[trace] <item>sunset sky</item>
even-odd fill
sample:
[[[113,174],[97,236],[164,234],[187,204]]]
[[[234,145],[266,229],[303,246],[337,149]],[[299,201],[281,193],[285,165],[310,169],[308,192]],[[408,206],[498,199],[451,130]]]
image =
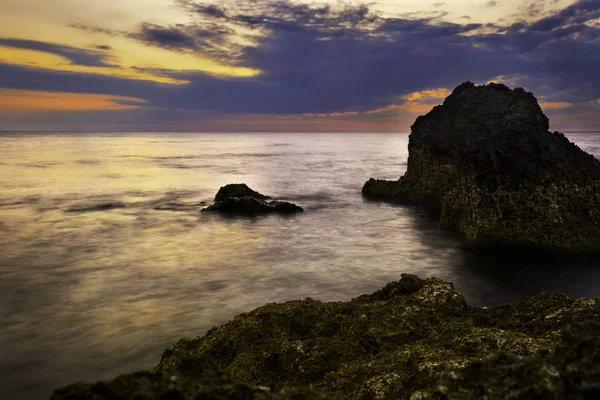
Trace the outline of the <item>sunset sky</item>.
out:
[[[90,131],[278,131],[407,132],[414,119],[442,101],[454,87],[467,80],[480,84],[495,81],[533,91],[551,121],[552,130],[600,130],[600,0],[454,0],[314,1],[226,0],[217,2],[194,0],[4,0],[0,1],[0,131]]]

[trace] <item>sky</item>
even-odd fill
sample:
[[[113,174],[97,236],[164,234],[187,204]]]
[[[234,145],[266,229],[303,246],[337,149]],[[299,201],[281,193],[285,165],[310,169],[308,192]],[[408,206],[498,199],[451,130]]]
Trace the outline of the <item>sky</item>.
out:
[[[0,131],[299,132],[408,132],[415,119],[440,103],[458,85],[468,80],[481,85],[493,81],[534,92],[555,131],[600,130],[600,0],[405,0],[361,1],[223,0],[1,0],[0,5]]]

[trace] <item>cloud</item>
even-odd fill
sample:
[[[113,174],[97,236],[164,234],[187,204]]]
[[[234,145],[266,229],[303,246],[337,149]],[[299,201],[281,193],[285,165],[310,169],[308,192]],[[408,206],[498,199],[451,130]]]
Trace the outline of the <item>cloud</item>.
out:
[[[543,102],[539,104],[543,109],[547,110],[552,109],[559,109],[571,107],[573,106],[573,103],[565,102]]]
[[[146,101],[140,99],[129,97],[110,95],[91,94],[83,93],[51,92],[28,90],[0,89],[0,113],[44,112],[53,111],[71,111],[94,110],[126,110],[138,108]]]
[[[92,25],[88,25],[80,23],[69,24],[68,26],[75,29],[91,33],[102,34],[112,37],[122,36],[123,32],[111,29],[103,28],[98,26]]]
[[[138,40],[144,44],[176,51],[192,52],[199,53],[217,60],[234,63],[239,54],[238,45],[228,42],[228,37],[233,33],[230,29],[214,24],[207,24],[201,25],[197,24],[183,25],[181,24],[164,27],[154,24],[144,23],[141,27],[140,31],[135,33],[129,33],[125,36]]]
[[[497,6],[498,5],[498,1],[494,0],[492,0],[488,1],[485,5],[485,7],[487,7],[492,8]]]
[[[574,112],[600,96],[600,29],[589,22],[599,18],[600,0],[582,0],[558,12],[531,23],[521,21],[508,26],[498,26],[493,24],[449,23],[439,19],[439,13],[383,16],[364,6],[326,6],[257,0],[227,5],[214,6],[187,1],[178,2],[189,12],[190,23],[176,25],[140,24],[135,31],[117,33],[149,46],[213,57],[237,67],[244,66],[259,71],[256,75],[244,77],[218,76],[196,71],[136,70],[188,83],[181,86],[72,73],[53,74],[33,68],[0,65],[0,86],[18,89],[94,93],[143,99],[154,120],[171,112],[229,115],[269,115],[293,119],[300,115],[341,120],[373,119],[422,112],[440,102],[447,90],[467,80],[483,83],[500,76],[512,86],[519,85],[543,98],[547,113]],[[99,30],[103,28],[76,26],[80,29]],[[140,117],[142,111],[135,109],[135,116]]]
[[[104,52],[100,51],[83,49],[59,44],[30,40],[6,38],[0,38],[0,46],[8,47],[12,48],[38,51],[57,55],[66,58],[74,65],[78,65],[92,67],[114,67],[114,64],[110,63],[111,57]],[[109,50],[105,48],[101,50]]]
[[[174,27],[164,28],[154,24],[144,23],[139,33],[130,35],[130,36],[148,44],[171,49],[196,49],[197,47],[194,37],[187,34],[180,28]]]
[[[215,18],[227,18],[225,11],[217,6],[213,5],[196,5],[195,7],[195,11],[200,14]]]

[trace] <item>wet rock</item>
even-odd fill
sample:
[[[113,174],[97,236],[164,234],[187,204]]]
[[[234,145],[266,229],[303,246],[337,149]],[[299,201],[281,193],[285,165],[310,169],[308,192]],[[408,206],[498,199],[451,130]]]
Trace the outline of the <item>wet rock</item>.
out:
[[[235,213],[249,215],[271,213],[294,213],[303,211],[303,209],[291,203],[278,201],[271,201],[269,202],[251,197],[245,196],[247,197],[228,197],[221,201],[216,202],[202,211],[217,211],[227,213]]]
[[[228,185],[221,187],[215,197],[215,202],[222,201],[227,198],[234,197],[250,197],[263,200],[270,199],[270,197],[261,194],[251,189],[245,184],[228,184]]]
[[[177,371],[173,374],[168,374],[161,372],[141,372],[121,376],[110,382],[99,382],[91,384],[81,382],[58,389],[50,396],[51,400],[158,400],[196,400],[200,399],[221,400],[282,400],[291,399],[295,400],[328,399],[329,397],[307,388],[282,385],[273,388],[252,386],[239,381],[209,365],[203,365],[202,360],[198,360],[193,357],[188,357],[183,360],[181,371]]]
[[[79,212],[85,212],[104,211],[121,208],[125,208],[127,206],[123,203],[119,202],[108,202],[104,203],[92,204],[77,205],[69,208],[64,211],[72,213]]]
[[[531,246],[563,252],[599,252],[600,246],[600,162],[579,148],[560,133],[548,131],[549,123],[533,95],[520,88],[512,90],[501,84],[476,86],[468,82],[457,87],[441,106],[437,106],[426,115],[418,118],[411,128],[407,173],[397,181],[370,180],[363,186],[363,194],[368,197],[423,205],[439,215],[441,226],[465,236],[470,243],[479,246],[502,245]]]
[[[292,203],[280,201],[266,201],[271,198],[254,191],[244,184],[231,184],[222,187],[216,195],[214,204],[201,211],[214,211],[233,214],[251,215],[273,213],[291,214],[304,211],[302,208]]]
[[[596,398],[600,380],[600,324],[593,322],[600,318],[600,301],[593,299],[572,299],[562,294],[546,293],[525,298],[519,303],[490,308],[470,307],[449,282],[436,278],[423,279],[403,273],[401,281],[393,282],[373,294],[360,296],[348,302],[322,302],[310,299],[270,304],[237,316],[229,323],[213,328],[202,337],[185,338],[166,350],[154,371],[122,376],[109,383],[75,384],[56,391],[52,400],[65,399],[166,398],[166,393],[180,399],[205,398],[302,399],[330,397],[344,399],[480,399],[482,393],[491,393],[489,399],[546,398]],[[236,397],[245,392],[248,397]]]

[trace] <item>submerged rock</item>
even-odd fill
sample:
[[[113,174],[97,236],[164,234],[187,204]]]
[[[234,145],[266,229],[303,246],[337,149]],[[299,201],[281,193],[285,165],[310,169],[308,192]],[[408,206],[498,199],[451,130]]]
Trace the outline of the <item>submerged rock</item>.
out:
[[[591,155],[583,151],[558,132],[550,133],[548,120],[533,95],[520,88],[512,90],[501,84],[478,86],[468,82],[457,87],[441,106],[437,106],[425,116],[420,116],[411,128],[407,173],[397,181],[370,180],[363,186],[363,194],[369,197],[423,205],[439,214],[442,227],[460,233],[475,245],[491,245],[502,244],[534,246],[552,250],[572,252],[599,252],[600,245],[600,162]]]
[[[240,314],[227,324],[213,328],[203,337],[182,339],[164,352],[161,361],[154,371],[123,376],[110,383],[78,384],[57,390],[52,399],[87,399],[140,398],[157,399],[169,390],[179,393],[177,399],[208,398],[220,399],[225,387],[233,393],[230,398],[238,399],[238,393],[249,393],[247,398],[263,399],[280,398],[318,398],[316,392],[335,398],[352,399],[426,399],[451,398],[480,399],[482,392],[477,389],[507,383],[511,391],[498,387],[499,396],[489,398],[539,398],[523,396],[509,397],[515,393],[527,393],[537,378],[549,377],[542,367],[550,368],[546,361],[549,354],[556,354],[552,365],[561,375],[555,386],[547,385],[555,396],[546,398],[569,398],[569,392],[584,394],[586,390],[597,390],[598,366],[598,330],[590,340],[587,333],[574,335],[568,340],[562,339],[564,329],[571,324],[570,333],[581,322],[597,320],[600,315],[600,302],[593,299],[573,299],[561,294],[546,293],[525,298],[519,303],[491,308],[470,307],[449,282],[436,278],[422,279],[405,273],[401,279],[370,295],[364,295],[347,302],[321,302],[310,299],[269,304],[247,313]],[[516,375],[511,378],[505,359],[525,364],[515,364]],[[466,377],[453,386],[446,384],[447,376]],[[444,386],[457,396],[443,397]],[[469,395],[460,397],[463,386]],[[500,366],[495,376],[491,369]],[[147,397],[134,397],[141,392]],[[199,397],[198,390],[207,397]]]
[[[588,333],[572,335],[572,339],[563,340],[561,335],[566,326],[573,325],[565,332],[577,332],[577,323],[599,319],[600,302],[593,299],[573,299],[561,294],[546,293],[525,298],[519,303],[491,308],[470,307],[449,282],[436,278],[422,279],[405,273],[401,279],[370,295],[364,295],[347,302],[321,302],[310,299],[269,304],[247,313],[240,314],[227,324],[213,328],[203,337],[182,339],[164,352],[161,361],[154,371],[123,376],[110,383],[78,384],[57,390],[52,399],[86,399],[141,398],[156,399],[169,390],[178,393],[176,399],[209,398],[221,399],[225,387],[233,393],[230,398],[237,399],[238,393],[249,393],[246,398],[265,399],[292,398],[296,399],[317,398],[316,392],[335,398],[352,399],[396,399],[481,398],[480,387],[486,388],[506,381],[511,389],[497,388],[499,395],[490,399],[535,398],[524,396],[509,397],[514,393],[527,393],[537,378],[549,377],[542,367],[550,368],[546,362],[548,354],[556,354],[552,364],[561,374],[555,386],[547,385],[552,395],[543,398],[570,398],[564,394],[598,390],[598,331],[588,339]],[[444,383],[447,376],[465,377],[453,386]],[[514,364],[517,372],[512,378],[506,360],[525,364]],[[443,386],[457,393],[456,397],[443,397]],[[204,395],[219,393],[213,397],[199,397],[198,390]],[[462,387],[470,394],[460,398]],[[499,365],[496,376],[491,370]],[[134,397],[141,392],[147,397]]]
[[[202,211],[216,211],[226,213],[249,215],[272,213],[279,213],[288,214],[304,211],[301,207],[291,203],[279,201],[267,201],[270,197],[261,194],[251,189],[244,184],[229,184],[220,189],[215,198],[215,203]]]
[[[184,211],[197,210],[199,207],[207,205],[203,200],[202,202],[196,203],[169,202],[154,205],[152,208],[157,211]]]
[[[119,202],[105,202],[107,203],[89,204],[77,205],[66,209],[66,212],[74,213],[77,212],[86,212],[103,211],[121,208],[125,208],[127,206],[123,203]]]

